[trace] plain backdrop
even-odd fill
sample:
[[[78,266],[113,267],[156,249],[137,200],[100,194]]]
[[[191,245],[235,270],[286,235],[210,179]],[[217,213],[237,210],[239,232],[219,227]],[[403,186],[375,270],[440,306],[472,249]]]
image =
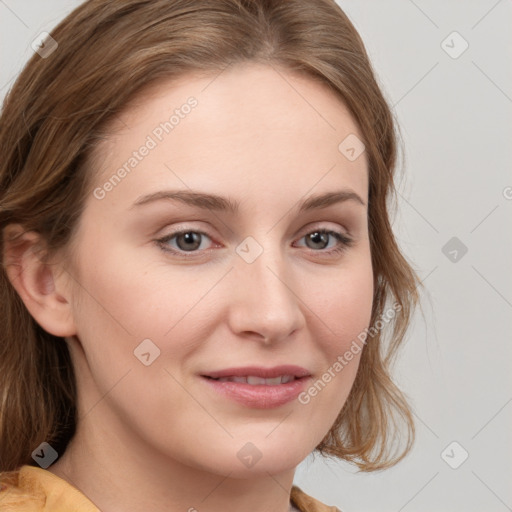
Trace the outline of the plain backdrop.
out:
[[[508,0],[338,0],[362,36],[384,92],[399,121],[405,149],[401,158],[406,178],[398,183],[399,201],[393,227],[404,252],[420,276],[428,292],[423,299],[424,319],[418,312],[395,368],[396,379],[411,399],[417,427],[417,441],[411,454],[394,468],[376,473],[359,473],[346,463],[309,456],[298,468],[294,482],[306,492],[347,512],[427,512],[434,511],[497,512],[512,510],[512,390],[510,373],[512,312],[512,172],[512,66],[512,2]],[[0,0],[0,98],[4,96],[31,53],[31,43],[42,31],[49,31],[80,2],[76,0]]]

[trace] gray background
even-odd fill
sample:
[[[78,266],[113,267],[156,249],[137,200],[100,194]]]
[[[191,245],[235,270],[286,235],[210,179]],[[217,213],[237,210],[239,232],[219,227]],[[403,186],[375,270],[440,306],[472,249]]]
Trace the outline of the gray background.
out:
[[[420,512],[441,511],[487,512],[512,510],[512,389],[509,371],[511,358],[512,258],[512,154],[511,135],[512,105],[512,2],[508,0],[451,1],[443,0],[337,0],[363,37],[384,92],[399,119],[405,147],[404,164],[407,178],[399,183],[399,210],[393,223],[400,245],[422,279],[429,293],[423,297],[424,318],[418,313],[395,369],[397,379],[412,401],[418,432],[416,447],[407,458],[392,469],[371,474],[358,473],[347,464],[310,456],[298,467],[295,481],[304,491],[347,512],[366,511]],[[49,31],[80,2],[75,0],[0,0],[0,94],[2,98],[32,52],[30,44],[42,31]],[[447,249],[441,250],[454,237],[458,238]],[[465,40],[470,46],[460,56]],[[469,457],[460,465],[465,450]]]

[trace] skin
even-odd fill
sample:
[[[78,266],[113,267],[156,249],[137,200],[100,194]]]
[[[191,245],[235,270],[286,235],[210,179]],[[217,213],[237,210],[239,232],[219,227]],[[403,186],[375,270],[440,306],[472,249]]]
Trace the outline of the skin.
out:
[[[100,188],[161,123],[193,95],[199,103],[127,176],[100,200],[90,194],[69,250],[73,258],[56,258],[52,265],[43,265],[33,251],[39,237],[29,232],[19,249],[7,247],[9,276],[33,317],[49,332],[65,338],[71,352],[78,383],[79,427],[67,450],[48,470],[73,484],[104,512],[222,511],[287,512],[295,468],[327,434],[347,398],[358,368],[360,353],[306,405],[296,400],[274,409],[253,409],[211,392],[198,375],[213,370],[252,364],[267,367],[293,363],[308,369],[316,382],[370,323],[373,289],[367,218],[368,169],[365,155],[350,162],[337,148],[349,133],[363,137],[342,101],[321,83],[269,66],[246,63],[209,76],[189,75],[174,83],[160,83],[120,115],[110,137],[97,148],[99,167],[93,181]],[[165,200],[131,209],[140,196],[165,189],[194,190],[227,196],[241,203],[237,215],[200,209]],[[166,253],[154,240],[182,229],[206,231],[192,259]],[[365,204],[350,200],[299,215],[294,208],[306,197],[344,188],[357,192]],[[340,243],[331,235],[315,244],[305,236],[320,228],[332,229],[354,239],[342,253],[326,254]],[[161,354],[147,367],[134,356],[134,349],[147,337],[159,348]],[[234,251],[250,235],[264,250],[250,265]],[[249,441],[258,448],[262,458],[250,468],[242,464],[236,453]],[[186,254],[187,242],[178,236],[166,244]]]

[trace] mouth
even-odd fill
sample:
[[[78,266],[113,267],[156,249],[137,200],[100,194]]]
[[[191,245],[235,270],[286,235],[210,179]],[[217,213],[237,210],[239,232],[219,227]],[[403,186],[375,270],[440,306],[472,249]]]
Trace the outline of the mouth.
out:
[[[220,382],[234,382],[243,384],[247,384],[253,386],[259,386],[263,385],[270,386],[274,386],[284,384],[298,380],[304,379],[307,377],[297,377],[294,375],[284,375],[271,378],[265,378],[257,376],[247,375],[249,376],[231,376],[215,378],[210,376],[204,375],[205,378]]]
[[[260,409],[271,409],[280,407],[295,400],[300,393],[304,391],[312,377],[308,371],[301,367],[289,365],[284,365],[280,367],[270,368],[255,367],[235,368],[212,372],[208,375],[201,375],[202,380],[208,385],[208,389],[213,391],[213,397],[222,397],[249,408]]]
[[[202,376],[216,380],[225,381],[244,383],[251,385],[274,385],[285,384],[299,378],[311,376],[310,372],[306,369],[300,366],[289,364],[285,364],[272,367],[256,366],[234,367],[206,372]]]

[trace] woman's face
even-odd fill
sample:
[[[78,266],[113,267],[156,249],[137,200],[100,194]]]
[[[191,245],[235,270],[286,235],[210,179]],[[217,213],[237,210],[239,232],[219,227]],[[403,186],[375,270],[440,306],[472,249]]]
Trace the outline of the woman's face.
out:
[[[359,155],[359,130],[341,101],[323,85],[276,69],[253,64],[230,68],[214,76],[191,75],[174,83],[162,84],[118,117],[118,130],[97,149],[99,167],[73,242],[73,266],[68,266],[76,337],[69,337],[79,390],[80,424],[98,425],[107,450],[122,442],[140,462],[166,458],[216,473],[241,477],[282,471],[296,466],[325,436],[342,408],[356,375],[360,354],[353,350],[350,362],[344,355],[370,322],[373,284],[367,220],[368,174],[365,152]],[[251,366],[267,369],[283,365],[301,366],[310,376],[290,385],[244,384],[228,384],[205,377],[221,370]],[[326,206],[300,210],[303,203],[313,197],[343,191],[355,194]],[[182,201],[163,196],[181,191]],[[197,199],[204,193],[220,199]],[[347,246],[335,236],[352,240]],[[241,371],[257,376],[258,369]],[[335,234],[314,234],[323,229]]]

